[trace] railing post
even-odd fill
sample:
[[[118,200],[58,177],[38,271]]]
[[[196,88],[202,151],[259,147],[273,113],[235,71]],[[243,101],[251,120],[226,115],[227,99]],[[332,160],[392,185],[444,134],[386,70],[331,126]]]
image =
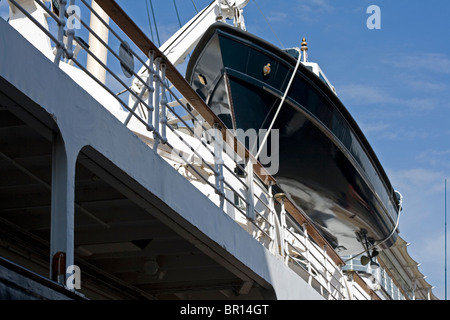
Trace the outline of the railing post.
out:
[[[154,116],[154,130],[153,134],[154,138],[154,145],[153,147],[155,151],[157,150],[159,145],[160,139],[159,125],[160,119],[160,84],[161,86],[160,79],[160,68],[161,58],[159,57],[155,60],[156,68],[155,66],[154,81],[154,90],[155,88],[154,95],[154,105],[155,109]]]
[[[60,0],[59,3],[59,15],[58,30],[58,34],[57,38],[58,42],[55,44],[57,49],[54,62],[55,64],[59,65],[63,51],[64,47],[64,31],[66,23],[65,20],[65,16],[67,0]]]
[[[306,253],[307,269],[309,277],[308,278],[308,284],[311,285],[312,283],[312,274],[310,256],[310,245],[307,228],[306,229],[306,224],[305,222],[302,226],[304,233],[304,240],[306,249]]]
[[[328,292],[328,298],[329,300],[332,299],[331,283],[332,279],[332,275],[330,271],[328,269],[328,262],[326,249],[326,245],[324,245],[322,249],[322,253],[324,261],[323,260],[324,266],[324,275],[327,287],[326,288]]]
[[[287,228],[286,217],[285,203],[286,195],[283,193],[279,193],[275,195],[275,199],[279,202],[281,207],[280,214],[281,232],[282,242],[283,254],[285,258],[284,259],[285,264],[288,265],[289,259],[289,255],[288,246],[286,238],[286,233]]]
[[[246,211],[247,217],[252,221],[256,220],[255,219],[254,200],[254,180],[253,167],[253,163],[251,159],[248,159],[248,162],[246,168],[246,183],[247,187],[246,198],[247,202]]]
[[[223,156],[223,141],[221,131],[218,124],[214,124],[213,133],[214,131],[214,156],[215,178],[216,192],[220,198],[220,207],[223,211],[224,203],[224,197],[225,195],[224,186],[223,163],[224,165]]]
[[[69,25],[67,31],[67,40],[66,47],[67,55],[67,59],[72,59],[73,57],[73,41],[75,34],[75,28],[73,24],[69,23]],[[73,9],[75,2],[75,0],[70,0],[68,9]],[[69,16],[72,16],[72,13],[69,13]]]
[[[154,130],[153,120],[154,102],[154,94],[155,90],[154,83],[155,79],[154,74],[155,74],[154,63],[154,57],[155,53],[152,49],[149,53],[149,73],[147,81],[149,94],[148,95],[148,99],[147,103],[149,107],[147,119],[148,125],[148,130]]]
[[[268,219],[271,225],[271,232],[269,233],[272,240],[272,252],[275,253],[277,252],[277,247],[278,243],[276,225],[276,216],[275,218],[276,213],[275,209],[273,193],[272,186],[273,182],[269,182],[268,186],[268,190],[269,212],[269,219]],[[285,255],[284,254],[282,250],[278,250],[279,254],[280,252],[283,257]]]
[[[168,103],[166,95],[166,64],[162,62],[161,67],[161,99],[160,103],[161,117],[160,121],[161,127],[161,142],[166,145],[167,141],[166,133],[167,117],[166,111],[167,109],[167,103]]]

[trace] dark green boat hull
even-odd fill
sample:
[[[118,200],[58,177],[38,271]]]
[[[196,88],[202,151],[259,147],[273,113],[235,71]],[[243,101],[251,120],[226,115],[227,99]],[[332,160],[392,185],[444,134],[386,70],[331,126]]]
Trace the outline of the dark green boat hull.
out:
[[[294,81],[273,127],[279,130],[279,170],[274,174],[278,187],[309,216],[334,248],[343,256],[360,253],[363,249],[358,235],[367,231],[368,238],[376,242],[389,238],[380,249],[389,247],[396,241],[397,232],[390,236],[398,218],[398,204],[393,190],[387,177],[374,152],[356,123],[337,97],[326,84],[301,64]],[[222,23],[217,23],[208,30],[193,53],[187,69],[186,78],[229,129],[267,129],[274,118],[297,61],[291,55],[252,35]],[[265,75],[263,69],[270,64],[270,73]]]

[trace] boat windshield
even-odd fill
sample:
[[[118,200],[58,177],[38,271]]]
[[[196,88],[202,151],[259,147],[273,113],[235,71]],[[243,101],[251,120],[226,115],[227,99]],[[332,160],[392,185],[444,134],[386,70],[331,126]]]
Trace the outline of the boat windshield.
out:
[[[290,48],[288,49],[284,49],[283,51],[287,53],[296,59],[299,59],[299,53],[298,49],[294,48]]]
[[[326,79],[322,72],[317,69],[319,68],[316,68],[317,70],[310,65],[308,65],[304,63],[303,65],[308,69],[314,73],[331,89],[332,89],[331,85],[329,83]],[[300,54],[299,53],[298,49],[294,48],[290,48],[282,50],[287,53],[296,59],[299,59]]]

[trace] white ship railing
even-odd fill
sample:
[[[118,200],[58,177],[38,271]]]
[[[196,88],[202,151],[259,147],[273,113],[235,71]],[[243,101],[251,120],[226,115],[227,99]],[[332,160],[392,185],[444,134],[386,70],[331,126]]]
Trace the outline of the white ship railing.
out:
[[[384,268],[380,267],[376,268],[372,268],[370,264],[364,265],[361,264],[359,257],[352,259],[348,257],[350,260],[343,269],[345,271],[343,272],[354,271],[366,276],[372,284],[372,286],[378,290],[381,290],[393,300],[407,300],[403,292],[409,292],[408,288],[402,288],[402,290],[395,284],[393,280]],[[408,296],[408,299],[411,299],[411,296]]]
[[[10,4],[19,10],[49,38],[51,46],[45,54],[70,75],[82,73],[89,77],[79,81],[91,81],[84,88],[99,100],[98,95],[104,96],[107,101],[104,105],[137,135],[214,202],[251,234],[256,239],[327,299],[352,299],[350,284],[342,271],[343,261],[299,208],[288,199],[280,195],[275,199],[271,188],[277,183],[240,143],[237,139],[212,112],[158,49],[120,8],[115,1],[96,0],[99,6],[107,12],[112,21],[111,25],[84,0],[60,0],[58,17],[43,1],[33,0],[57,26],[52,32],[36,18],[36,13],[30,14],[22,5],[29,1],[9,0]],[[108,43],[91,29],[85,18],[86,12],[94,15],[113,37]],[[97,56],[81,37],[94,36],[108,52],[108,63]],[[107,72],[106,83],[94,75],[85,65],[86,56],[90,56]],[[124,44],[129,57],[120,56],[113,44]],[[140,71],[136,73],[134,63],[130,67],[130,60],[137,61]],[[84,7],[79,11],[73,10],[75,3]],[[71,6],[71,10],[66,10],[67,5]],[[80,28],[72,28],[74,23]],[[124,69],[128,75],[121,74]]]

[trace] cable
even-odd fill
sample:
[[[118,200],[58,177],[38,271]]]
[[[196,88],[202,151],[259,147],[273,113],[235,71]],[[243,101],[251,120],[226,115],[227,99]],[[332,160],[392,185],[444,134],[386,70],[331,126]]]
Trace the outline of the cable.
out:
[[[152,11],[153,20],[155,27],[158,43],[159,47],[161,47],[161,44],[159,36],[159,32],[158,32],[156,20],[153,7],[152,0],[148,0],[150,1],[151,12]]]
[[[402,204],[401,206],[402,201],[402,197],[401,197],[399,202],[400,204],[400,208],[399,206],[397,221],[395,226],[391,233],[385,239],[380,242],[376,244],[374,244],[370,247],[356,255],[355,255],[348,259],[343,262],[345,263],[355,258],[364,253],[368,252],[377,246],[379,246],[385,242],[394,234],[397,229],[399,224],[400,216],[402,209]]]
[[[253,0],[255,4],[258,8],[262,16],[263,16],[272,32],[275,36],[283,49],[285,48],[285,47],[281,41],[272,27],[266,16],[265,16],[263,12],[260,8],[256,1],[257,0]]]
[[[145,0],[147,12],[147,14],[150,30],[152,41],[153,42],[154,42],[154,38],[152,25],[150,24],[152,24],[150,16],[149,8],[148,4],[148,0]]]
[[[180,28],[182,27],[182,25],[178,11],[176,3],[176,0],[173,0],[173,1],[175,8],[175,9],[177,16]]]
[[[267,139],[279,113],[284,103],[289,91],[296,74],[297,74],[298,69],[300,64],[300,55],[298,59],[297,58],[297,63],[292,75],[289,83],[283,96],[279,106],[270,125],[266,134],[265,134],[264,138],[259,147],[259,149],[255,157],[257,160]],[[299,49],[295,48],[299,53],[299,55],[301,54]]]
[[[195,9],[197,13],[199,12],[194,2],[194,0],[192,0],[192,4],[193,4]]]

